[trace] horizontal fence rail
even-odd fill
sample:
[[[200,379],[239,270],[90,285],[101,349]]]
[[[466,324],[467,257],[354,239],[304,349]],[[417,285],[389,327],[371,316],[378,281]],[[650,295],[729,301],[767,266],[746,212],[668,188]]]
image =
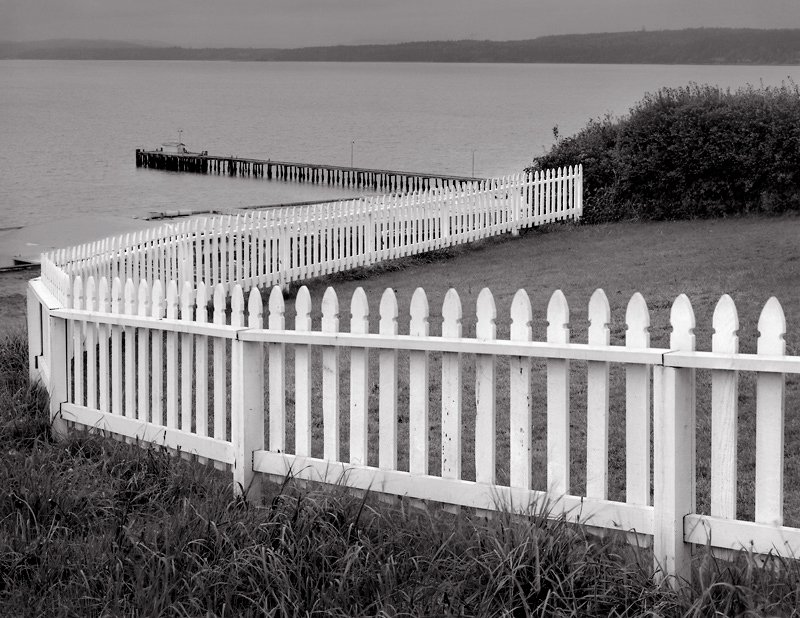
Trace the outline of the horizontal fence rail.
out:
[[[580,218],[582,211],[582,170],[580,166],[478,182],[469,187],[373,197],[322,204],[271,209],[239,215],[197,218],[45,254],[42,259],[42,278],[62,303],[67,301],[74,276],[87,277],[154,282],[160,280],[164,291],[169,281],[190,282],[194,288],[200,280],[209,285],[224,284],[227,292],[237,284],[248,290],[254,287],[287,286],[293,282],[470,242],[552,222]]]
[[[433,335],[427,296],[420,288],[411,297],[408,324],[398,324],[398,300],[391,289],[371,301],[360,288],[344,309],[332,288],[325,293],[317,322],[307,288],[301,287],[289,315],[280,288],[274,286],[265,304],[257,287],[245,295],[243,287],[170,282],[164,294],[160,282],[76,279],[70,294],[71,305],[61,307],[41,282],[32,282],[31,293],[41,311],[31,313],[39,362],[48,364],[54,428],[63,433],[72,424],[163,446],[231,471],[236,487],[257,497],[262,477],[292,476],[398,495],[489,511],[504,508],[525,512],[534,504],[547,503],[552,516],[634,534],[632,540],[652,544],[659,573],[687,577],[691,544],[795,557],[800,551],[800,530],[784,525],[785,374],[800,374],[800,357],[785,355],[785,317],[778,301],[771,298],[761,313],[757,354],[738,352],[738,318],[733,300],[723,295],[713,317],[714,338],[710,352],[695,351],[693,310],[687,296],[677,297],[670,312],[672,334],[667,348],[650,347],[650,311],[638,293],[627,304],[625,344],[611,345],[609,302],[599,289],[589,302],[586,343],[572,343],[569,305],[560,290],[553,294],[547,310],[546,340],[532,340],[532,307],[526,292],[518,290],[506,317],[499,316],[490,290],[481,291],[474,312],[474,336],[463,336],[464,313],[457,292],[449,291],[441,308],[441,324]],[[756,444],[752,522],[738,519],[737,419],[741,372],[754,372]],[[696,403],[700,395],[694,374],[698,368],[710,370],[711,434],[709,507],[704,514],[696,510]],[[612,417],[609,390],[624,389],[622,453],[616,453],[608,435]],[[585,426],[585,443],[571,440],[576,421]],[[626,461],[618,480],[612,482],[612,461]],[[340,315],[350,315],[348,330],[339,329]],[[613,371],[623,371],[621,386],[612,380]]]

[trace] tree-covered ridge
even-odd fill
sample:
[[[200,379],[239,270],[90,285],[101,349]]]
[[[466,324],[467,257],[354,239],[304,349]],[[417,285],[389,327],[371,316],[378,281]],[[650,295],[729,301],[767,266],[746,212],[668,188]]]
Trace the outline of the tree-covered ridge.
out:
[[[0,58],[43,59],[229,60],[250,61],[422,62],[505,63],[706,64],[800,64],[800,29],[777,30],[703,28],[693,29],[544,36],[535,39],[503,42],[471,40],[416,42],[387,45],[371,45],[312,47],[289,49],[257,48],[202,48],[160,47],[108,41],[51,41],[24,43],[0,43]]]

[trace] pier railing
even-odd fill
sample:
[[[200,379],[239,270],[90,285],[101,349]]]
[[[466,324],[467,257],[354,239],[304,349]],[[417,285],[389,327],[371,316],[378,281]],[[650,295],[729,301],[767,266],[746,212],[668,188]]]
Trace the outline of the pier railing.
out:
[[[75,276],[114,279],[160,282],[164,291],[169,281],[190,282],[193,288],[202,280],[207,286],[225,285],[227,291],[239,283],[246,291],[254,287],[288,286],[292,282],[465,243],[495,235],[569,219],[578,219],[582,212],[582,170],[580,166],[484,181],[458,189],[448,188],[295,207],[266,209],[238,215],[194,218],[148,230],[48,253],[42,258],[42,275],[50,290],[64,302]]]

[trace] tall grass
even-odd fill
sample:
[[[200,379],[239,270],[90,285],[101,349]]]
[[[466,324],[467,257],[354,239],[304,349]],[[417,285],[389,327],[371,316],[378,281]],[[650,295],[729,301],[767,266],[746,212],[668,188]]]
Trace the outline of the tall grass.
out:
[[[431,505],[426,511],[354,495],[343,488],[296,487],[290,480],[269,489],[261,506],[234,497],[228,476],[164,452],[77,432],[65,441],[53,442],[48,429],[46,394],[27,381],[27,351],[23,332],[0,341],[0,457],[0,616],[633,616],[798,615],[800,574],[796,561],[771,559],[763,566],[745,552],[727,564],[702,551],[696,562],[694,584],[677,592],[667,584],[653,584],[651,554],[610,536],[596,537],[589,530],[546,518],[546,504],[531,509],[529,518],[499,513],[489,520],[467,514],[455,517]]]

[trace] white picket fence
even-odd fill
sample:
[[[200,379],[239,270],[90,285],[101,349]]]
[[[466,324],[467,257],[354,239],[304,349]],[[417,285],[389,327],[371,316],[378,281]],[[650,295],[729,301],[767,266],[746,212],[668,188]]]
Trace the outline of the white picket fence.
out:
[[[301,280],[438,249],[556,221],[580,218],[582,211],[582,166],[483,181],[460,189],[446,188],[408,194],[371,197],[331,203],[256,211],[241,215],[188,219],[178,223],[55,251],[42,257],[42,277],[61,302],[67,301],[71,281],[75,276],[140,281],[160,281],[164,290],[171,280],[214,286],[222,282],[228,292],[237,283],[244,288],[282,286]]]
[[[452,289],[443,303],[441,333],[431,334],[426,293],[419,288],[411,299],[408,325],[398,323],[399,305],[392,289],[371,300],[360,290],[351,298],[349,332],[340,332],[338,296],[330,288],[322,301],[320,326],[312,325],[312,304],[305,286],[296,295],[293,316],[287,316],[281,287],[293,280],[422,251],[580,213],[580,169],[571,188],[560,193],[520,180],[448,198],[467,207],[458,210],[436,193],[395,198],[391,217],[369,200],[193,224],[44,255],[41,278],[29,283],[28,317],[31,376],[48,386],[54,431],[60,435],[74,425],[167,447],[230,471],[238,489],[257,499],[263,475],[340,482],[356,488],[490,511],[505,507],[522,512],[547,500],[552,515],[606,529],[632,532],[631,540],[651,542],[660,574],[686,577],[692,545],[800,556],[800,530],[783,525],[785,374],[800,374],[800,356],[785,356],[785,319],[778,300],[770,299],[761,314],[757,354],[738,353],[736,308],[728,296],[721,298],[713,319],[714,335],[711,352],[695,352],[693,310],[685,295],[676,299],[671,312],[672,333],[668,349],[650,347],[650,313],[642,296],[636,293],[627,308],[625,345],[610,345],[610,304],[599,289],[590,300],[587,344],[571,343],[568,301],[557,291],[550,300],[546,341],[532,341],[532,304],[521,289],[500,324],[509,338],[497,339],[498,317],[492,293],[484,289],[477,301],[475,337],[463,337],[461,300]],[[739,372],[755,373],[756,408],[754,522],[736,516]],[[696,512],[696,369],[712,370],[710,515]],[[611,374],[617,363],[625,369],[624,499],[609,494],[609,461],[620,458],[609,443]],[[586,429],[584,492],[576,493],[573,461],[584,447],[569,443],[576,397],[585,397]],[[544,487],[533,487],[537,469],[547,469]],[[535,194],[564,207],[541,209]],[[258,288],[271,288],[266,313]]]
[[[784,373],[800,373],[800,356],[785,356],[783,309],[774,298],[762,310],[757,354],[738,353],[736,307],[727,295],[721,299],[713,318],[714,338],[711,352],[694,351],[694,314],[689,300],[681,294],[671,308],[672,333],[668,349],[649,346],[650,315],[643,297],[634,294],[626,310],[626,345],[610,345],[610,309],[604,293],[598,289],[589,305],[588,344],[570,343],[569,308],[560,290],[549,300],[547,341],[531,341],[532,308],[526,292],[518,291],[511,306],[507,340],[496,339],[497,313],[491,291],[484,289],[477,300],[475,337],[462,337],[462,308],[458,294],[452,289],[443,301],[441,335],[431,336],[426,292],[419,288],[411,298],[408,334],[399,334],[398,303],[391,288],[380,298],[378,318],[370,320],[370,303],[361,289],[350,300],[350,332],[339,332],[339,303],[333,288],[322,299],[320,329],[312,329],[310,294],[304,286],[296,296],[294,328],[289,328],[281,288],[272,288],[266,312],[258,288],[251,291],[246,305],[241,285],[234,286],[229,306],[224,286],[168,285],[165,304],[160,282],[86,282],[77,278],[73,290],[74,307],[61,307],[41,281],[30,282],[32,370],[49,384],[54,429],[61,434],[70,423],[176,449],[231,471],[237,487],[257,498],[262,474],[295,476],[462,507],[520,510],[548,499],[552,514],[594,526],[638,533],[637,539],[651,538],[660,573],[686,577],[691,544],[800,556],[800,530],[783,525]],[[756,372],[756,432],[755,521],[737,520],[738,372]],[[710,516],[695,512],[695,369],[712,369],[712,435]],[[625,501],[609,500],[609,448],[610,364],[625,366]],[[572,495],[570,426],[576,374],[585,365],[586,471],[584,495]],[[536,458],[533,399],[538,372],[546,392],[546,458]],[[532,472],[535,466],[547,466],[546,491],[531,488]],[[462,439],[464,427],[474,425],[474,443]],[[461,465],[467,459],[475,477],[465,481]],[[543,369],[531,368],[534,359],[546,359]],[[463,375],[474,375],[472,385],[463,384]]]

